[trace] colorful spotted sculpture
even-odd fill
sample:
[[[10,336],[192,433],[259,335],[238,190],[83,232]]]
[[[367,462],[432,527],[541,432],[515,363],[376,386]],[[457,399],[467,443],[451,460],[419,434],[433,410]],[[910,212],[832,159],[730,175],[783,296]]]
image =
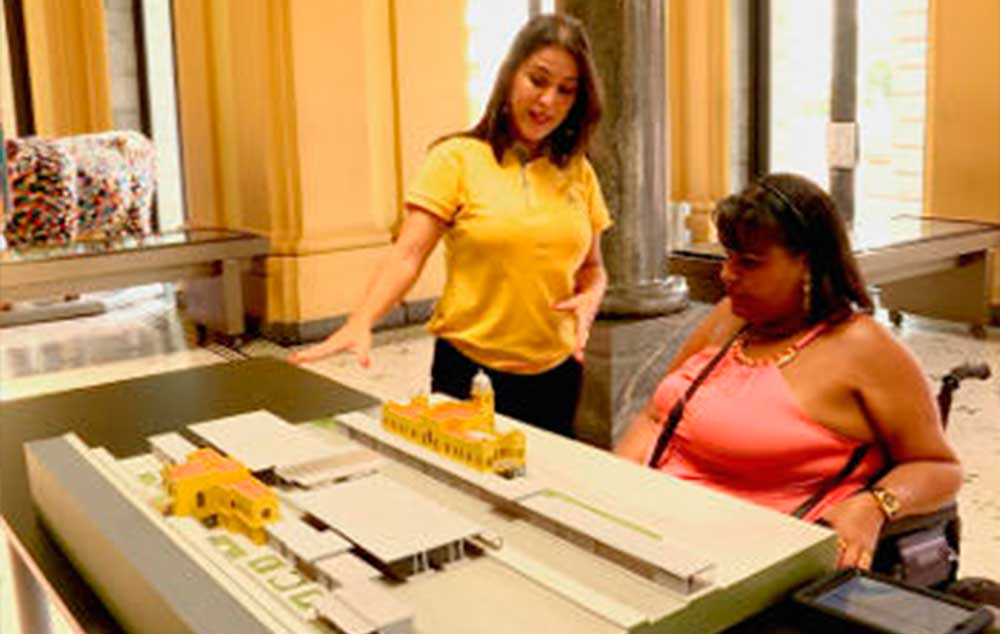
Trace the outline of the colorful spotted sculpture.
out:
[[[107,240],[126,235],[141,236],[151,232],[151,207],[155,184],[155,151],[151,142],[137,131],[116,131],[104,133],[66,137],[49,140],[33,137],[6,140],[6,170],[10,193],[10,204],[3,217],[3,233],[8,245],[14,247],[39,244],[57,245],[79,240]]]

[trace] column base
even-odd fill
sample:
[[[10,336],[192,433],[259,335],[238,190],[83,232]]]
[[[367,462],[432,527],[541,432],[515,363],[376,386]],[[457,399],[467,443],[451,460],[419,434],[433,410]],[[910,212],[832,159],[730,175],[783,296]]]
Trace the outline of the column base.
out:
[[[652,394],[670,362],[687,336],[712,308],[712,304],[692,303],[685,309],[670,315],[652,318],[619,320],[600,319],[594,323],[586,351],[582,395],[576,418],[575,430],[578,439],[600,448],[611,448]]]
[[[600,309],[601,317],[652,317],[670,314],[682,310],[688,306],[688,286],[684,277],[672,275],[664,279],[621,288],[608,288]]]

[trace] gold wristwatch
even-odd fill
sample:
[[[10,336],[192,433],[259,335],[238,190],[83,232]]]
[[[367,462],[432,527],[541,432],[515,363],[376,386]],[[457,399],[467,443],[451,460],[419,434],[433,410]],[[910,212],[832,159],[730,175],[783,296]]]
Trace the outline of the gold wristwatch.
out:
[[[870,489],[870,492],[875,499],[880,509],[888,520],[893,520],[899,515],[901,504],[897,496],[889,490],[880,486],[875,486]]]

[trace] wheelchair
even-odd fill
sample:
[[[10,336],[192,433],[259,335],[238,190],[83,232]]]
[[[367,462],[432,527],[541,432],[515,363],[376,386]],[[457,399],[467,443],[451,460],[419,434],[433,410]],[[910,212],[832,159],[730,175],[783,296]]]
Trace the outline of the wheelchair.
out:
[[[912,585],[946,591],[956,583],[959,560],[961,524],[956,503],[952,503],[932,513],[906,517],[887,523],[883,528],[872,562],[873,570]],[[953,395],[964,379],[986,380],[992,375],[989,366],[984,363],[973,364],[967,363],[954,368],[943,377],[937,397],[937,402],[943,426],[947,427]],[[876,481],[884,474],[880,474],[872,480]]]

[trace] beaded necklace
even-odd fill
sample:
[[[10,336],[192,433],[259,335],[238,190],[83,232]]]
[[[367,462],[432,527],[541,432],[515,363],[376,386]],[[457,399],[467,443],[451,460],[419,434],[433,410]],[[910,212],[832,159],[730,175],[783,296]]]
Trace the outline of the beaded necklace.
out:
[[[770,365],[780,368],[793,360],[802,349],[814,340],[828,328],[829,324],[824,321],[815,326],[798,339],[785,348],[774,354],[759,358],[753,358],[748,356],[745,351],[745,347],[749,335],[748,331],[740,335],[734,343],[732,347],[733,356],[736,361],[745,366],[756,367]]]

